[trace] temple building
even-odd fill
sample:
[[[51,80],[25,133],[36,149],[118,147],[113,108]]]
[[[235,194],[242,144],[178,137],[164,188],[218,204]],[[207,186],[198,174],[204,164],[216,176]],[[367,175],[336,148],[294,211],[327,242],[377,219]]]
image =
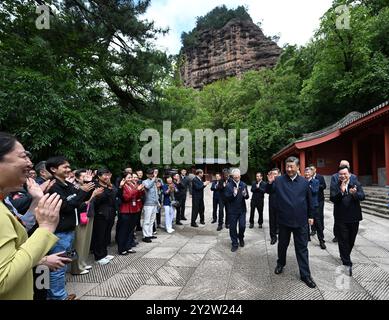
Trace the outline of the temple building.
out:
[[[291,143],[273,155],[272,160],[283,172],[285,167],[285,159],[290,156],[297,156],[300,160],[300,168],[304,168],[310,164],[316,165],[318,172],[324,176],[328,182],[331,175],[337,171],[340,160],[349,160],[351,165],[351,171],[357,176],[363,185],[382,186],[389,186],[389,100],[380,105],[362,114],[358,112],[351,112],[342,119],[334,124],[328,127],[316,132],[304,134],[302,138]]]

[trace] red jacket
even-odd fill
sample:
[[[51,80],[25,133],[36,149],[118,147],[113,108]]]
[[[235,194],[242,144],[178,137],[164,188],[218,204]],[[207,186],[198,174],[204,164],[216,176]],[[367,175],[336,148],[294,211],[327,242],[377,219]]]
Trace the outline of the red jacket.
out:
[[[122,189],[122,202],[120,206],[120,213],[123,214],[130,214],[137,213],[141,211],[143,207],[142,199],[143,193],[145,191],[141,191],[137,190],[137,184],[136,186],[130,185],[125,184]]]

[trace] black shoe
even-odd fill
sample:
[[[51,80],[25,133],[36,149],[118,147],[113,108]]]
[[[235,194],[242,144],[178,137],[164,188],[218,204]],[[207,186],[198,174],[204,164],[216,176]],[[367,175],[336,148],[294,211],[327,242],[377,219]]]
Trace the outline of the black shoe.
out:
[[[349,276],[352,277],[352,266],[348,266]]]
[[[191,227],[197,227],[199,226],[195,223],[193,223],[192,222]]]
[[[251,230],[254,226],[254,224],[250,223],[249,227]]]
[[[177,223],[176,221],[176,225],[183,225],[183,222],[182,224],[179,220]]]
[[[182,217],[181,220],[186,221],[187,219],[188,218]]]
[[[262,229],[262,227],[263,229],[262,224],[259,224],[258,228]]]
[[[204,220],[203,222],[200,222],[200,224],[205,225],[205,224]]]
[[[324,250],[326,249],[326,246],[324,242],[322,241],[320,241],[320,248]]]
[[[229,229],[229,224],[226,224],[225,227],[227,229]]]
[[[310,276],[307,277],[303,278],[300,279],[307,285],[307,286],[311,288],[315,288],[316,286],[316,284]]]
[[[272,245],[276,244],[277,240],[277,238],[272,238],[270,244]]]
[[[157,236],[153,236],[149,237],[150,241],[152,239],[157,239]]]
[[[213,224],[217,222],[217,220],[212,220],[211,224]]]
[[[236,252],[238,249],[238,247],[236,246],[232,246],[231,248],[231,252]]]
[[[241,240],[239,240],[239,245],[242,247],[246,246],[245,245],[245,243],[243,239]]]
[[[152,242],[151,239],[147,238],[143,238],[142,241],[147,243],[151,243]]]
[[[222,230],[222,226],[219,225],[217,228],[217,231],[221,231]]]
[[[122,251],[124,252],[119,252],[119,255],[127,255],[130,253],[127,251]]]
[[[309,236],[308,238],[308,242],[311,242],[311,238]]]
[[[333,242],[335,243],[338,242],[338,241],[337,237],[334,237],[332,241]]]
[[[316,231],[311,231],[310,235],[312,236],[316,235]]]
[[[282,273],[283,271],[283,266],[277,265],[275,269],[274,273],[277,274],[277,275]]]

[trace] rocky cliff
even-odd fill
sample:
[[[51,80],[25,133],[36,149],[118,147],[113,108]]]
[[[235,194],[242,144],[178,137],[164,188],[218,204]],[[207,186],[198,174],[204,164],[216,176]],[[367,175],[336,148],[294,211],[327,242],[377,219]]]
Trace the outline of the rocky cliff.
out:
[[[258,26],[249,20],[241,20],[234,18],[227,23],[224,27],[218,30],[207,29],[199,32],[198,40],[198,44],[191,48],[181,48],[182,63],[180,69],[180,74],[185,86],[196,88],[201,88],[205,85],[230,76],[238,76],[249,70],[256,70],[263,68],[271,67],[275,65],[282,50],[276,43],[266,37]]]

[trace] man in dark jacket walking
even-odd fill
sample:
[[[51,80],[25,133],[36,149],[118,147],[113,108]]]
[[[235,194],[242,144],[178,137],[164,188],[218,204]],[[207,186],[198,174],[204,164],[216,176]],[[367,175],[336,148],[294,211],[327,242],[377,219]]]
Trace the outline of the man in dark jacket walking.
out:
[[[251,207],[250,216],[250,224],[249,228],[253,228],[254,226],[254,222],[255,208],[258,212],[258,224],[259,228],[262,228],[263,221],[263,217],[264,197],[266,184],[263,180],[262,181],[263,177],[262,173],[258,172],[257,174],[256,172],[256,181],[253,182],[252,185],[251,189],[252,195],[250,207]]]
[[[330,191],[330,199],[334,204],[334,212],[335,224],[337,232],[339,250],[341,259],[344,266],[348,267],[349,275],[352,276],[352,263],[350,255],[353,248],[359,227],[359,223],[362,219],[362,213],[360,203],[366,198],[361,184],[356,178],[352,180],[350,170],[348,166],[340,166],[338,172],[339,176],[337,184],[332,184]]]
[[[225,195],[229,204],[229,224],[230,222],[229,230],[232,243],[231,251],[233,252],[237,251],[238,247],[238,239],[240,247],[244,247],[245,244],[244,239],[244,234],[246,226],[246,216],[247,210],[245,200],[249,198],[249,194],[246,184],[240,180],[241,178],[240,169],[233,169],[232,172],[233,179],[227,185],[225,191]],[[237,231],[237,226],[239,222],[239,234]]]
[[[281,274],[286,263],[286,255],[290,240],[291,233],[293,233],[296,256],[299,267],[301,280],[311,288],[315,288],[316,284],[311,277],[309,266],[308,249],[308,224],[313,225],[313,215],[314,209],[312,205],[312,196],[308,182],[302,177],[298,175],[299,161],[296,157],[289,157],[286,161],[286,174],[277,178],[272,175],[268,176],[269,183],[266,188],[269,193],[275,193],[277,197],[277,206],[279,230],[278,258],[277,265],[275,269],[276,274]]]
[[[205,212],[204,201],[204,189],[209,183],[209,181],[204,182],[202,181],[203,175],[203,170],[200,169],[196,170],[196,175],[194,179],[193,177],[192,184],[192,208],[191,227],[198,227],[196,221],[199,214],[200,216],[200,224],[204,225],[205,223],[204,210]]]

